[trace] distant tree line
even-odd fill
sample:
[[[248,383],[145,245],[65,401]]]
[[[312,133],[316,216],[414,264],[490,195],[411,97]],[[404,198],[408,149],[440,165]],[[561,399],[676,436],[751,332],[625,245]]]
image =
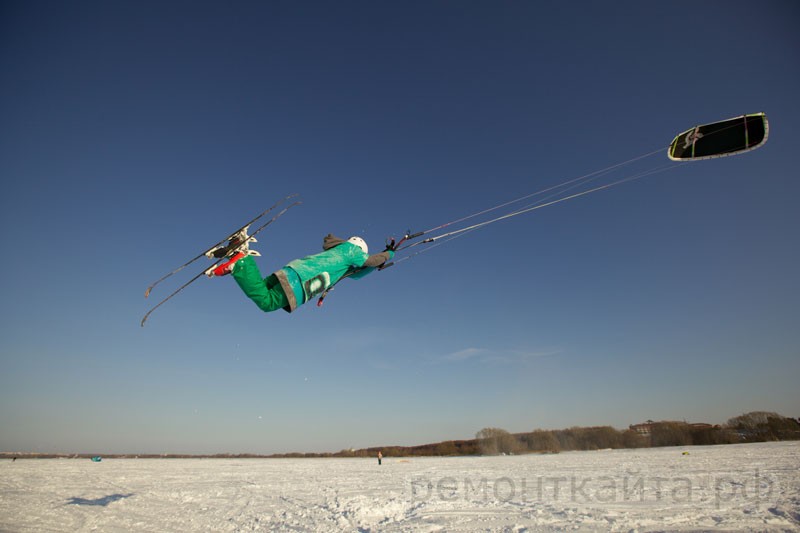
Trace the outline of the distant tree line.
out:
[[[502,454],[543,453],[608,449],[727,444],[787,440],[800,440],[800,421],[771,412],[755,411],[732,418],[722,425],[696,424],[672,421],[649,422],[632,426],[624,431],[609,426],[589,427],[575,427],[558,430],[537,429],[530,432],[513,434],[500,428],[484,428],[477,433],[475,439],[450,441],[414,446],[391,446],[344,450],[330,453],[292,453],[265,455],[248,453],[203,455],[169,454],[107,454],[105,458],[219,458],[223,459],[266,458],[312,458],[345,457],[359,458],[376,457],[379,451],[386,457],[495,455]],[[52,454],[0,452],[0,458],[78,458],[87,459],[99,454]]]
[[[755,411],[729,419],[726,426],[736,433],[741,442],[759,442],[785,440],[800,440],[800,419],[794,419],[785,417],[773,412]]]
[[[651,422],[634,426],[626,430],[618,430],[610,426],[592,427],[576,427],[559,430],[536,430],[526,433],[512,434],[500,428],[484,428],[476,434],[480,454],[556,453],[560,451],[568,451],[698,445],[711,445],[784,440],[800,440],[800,421],[769,412],[751,412],[733,418],[723,425],[697,424],[671,421]]]
[[[342,451],[334,454],[302,454],[302,456],[375,457],[380,450],[385,457],[484,455],[535,453],[555,453],[567,451],[674,446],[730,444],[782,440],[800,440],[800,424],[798,420],[767,412],[752,412],[730,419],[725,425],[695,424],[673,421],[647,422],[644,432],[633,429],[619,430],[610,426],[590,427],[575,427],[558,430],[537,429],[530,432],[513,434],[500,428],[484,428],[477,433],[475,439],[443,442],[409,447],[391,446]]]

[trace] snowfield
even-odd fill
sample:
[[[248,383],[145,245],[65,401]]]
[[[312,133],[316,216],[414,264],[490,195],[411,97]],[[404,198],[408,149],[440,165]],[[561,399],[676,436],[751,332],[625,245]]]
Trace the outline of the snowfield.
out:
[[[668,531],[724,530],[800,531],[800,442],[743,445],[578,452],[545,455],[439,458],[385,458],[381,467],[372,459],[106,459],[99,463],[81,459],[3,461],[0,465],[0,532],[90,531],[117,532],[140,531],[544,531],[559,530]]]

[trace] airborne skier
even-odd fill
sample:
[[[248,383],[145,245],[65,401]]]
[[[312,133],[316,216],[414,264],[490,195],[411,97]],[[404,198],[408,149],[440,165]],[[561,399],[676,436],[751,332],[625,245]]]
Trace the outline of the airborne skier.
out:
[[[323,252],[292,261],[281,269],[263,279],[253,256],[260,254],[248,248],[252,240],[244,233],[218,254],[230,256],[229,260],[210,271],[209,276],[222,276],[231,274],[244,293],[265,313],[281,309],[291,312],[314,297],[324,293],[345,277],[356,279],[363,277],[382,266],[394,256],[392,246],[380,253],[369,255],[367,243],[360,237],[355,236],[345,240],[329,234],[323,240]]]
[[[319,306],[330,290],[345,277],[361,278],[374,270],[390,266],[395,252],[452,238],[494,223],[629,182],[668,169],[661,166],[575,192],[567,192],[576,187],[585,187],[598,176],[660,152],[658,150],[561,183],[441,225],[430,230],[414,233],[408,232],[396,245],[393,239],[382,253],[370,256],[365,242],[358,236],[345,241],[330,234],[324,238],[322,253],[295,260],[276,272],[262,279],[257,266],[251,256],[260,255],[248,246],[256,241],[253,237],[278,219],[291,208],[301,203],[295,194],[285,197],[213,246],[152,283],[145,291],[146,298],[153,288],[204,256],[218,261],[185,283],[149,310],[141,320],[143,327],[150,314],[205,274],[211,277],[231,274],[247,296],[266,312],[282,309],[290,312],[319,294]],[[669,147],[668,157],[675,161],[701,160],[745,153],[764,145],[770,131],[765,113],[754,113],[713,123],[698,125],[676,136]],[[548,197],[506,214],[443,233],[413,243],[409,241],[472,218],[542,194],[552,192]],[[250,231],[250,226],[265,218],[281,205],[285,206],[268,219]]]

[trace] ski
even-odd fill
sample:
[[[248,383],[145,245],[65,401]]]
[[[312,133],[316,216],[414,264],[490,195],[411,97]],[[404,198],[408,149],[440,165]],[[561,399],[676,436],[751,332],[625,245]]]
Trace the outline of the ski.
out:
[[[250,233],[246,240],[241,240],[235,243],[235,247],[226,245],[229,241],[233,240],[244,232],[256,221],[275,209],[278,205],[298,196],[296,193],[281,200],[271,207],[258,215],[246,224],[231,234],[226,238],[152,284],[145,292],[146,298],[154,286],[183,269],[194,262],[203,257],[216,258],[216,262],[196,275],[158,303],[147,312],[142,319],[140,325],[143,327],[151,314],[157,309],[202,276],[206,275],[222,263],[237,249],[246,242],[255,242],[254,237],[260,232],[279,218],[293,207],[303,202],[297,200],[288,205],[278,212],[270,219]]]
[[[153,283],[145,290],[145,298],[147,298],[152,290],[160,283],[175,274],[179,272],[196,261],[204,257],[210,257],[209,255],[223,247],[226,243],[234,238],[238,234],[246,229],[251,225],[273,210],[279,205],[292,199],[298,196],[298,194],[292,194],[278,201],[272,206],[259,214],[237,230],[218,242],[206,251],[202,252],[198,255],[164,276]]]

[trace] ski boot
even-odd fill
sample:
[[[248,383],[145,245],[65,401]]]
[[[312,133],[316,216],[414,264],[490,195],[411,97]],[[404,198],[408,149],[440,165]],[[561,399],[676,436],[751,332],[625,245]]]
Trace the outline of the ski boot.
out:
[[[247,232],[248,228],[247,226],[237,233],[231,236],[227,244],[208,251],[205,255],[210,259],[217,259],[228,258],[228,260],[218,265],[213,266],[205,271],[206,276],[211,277],[217,277],[230,274],[235,263],[247,256],[261,256],[259,252],[248,249],[251,243],[256,242],[255,238],[248,236]]]

